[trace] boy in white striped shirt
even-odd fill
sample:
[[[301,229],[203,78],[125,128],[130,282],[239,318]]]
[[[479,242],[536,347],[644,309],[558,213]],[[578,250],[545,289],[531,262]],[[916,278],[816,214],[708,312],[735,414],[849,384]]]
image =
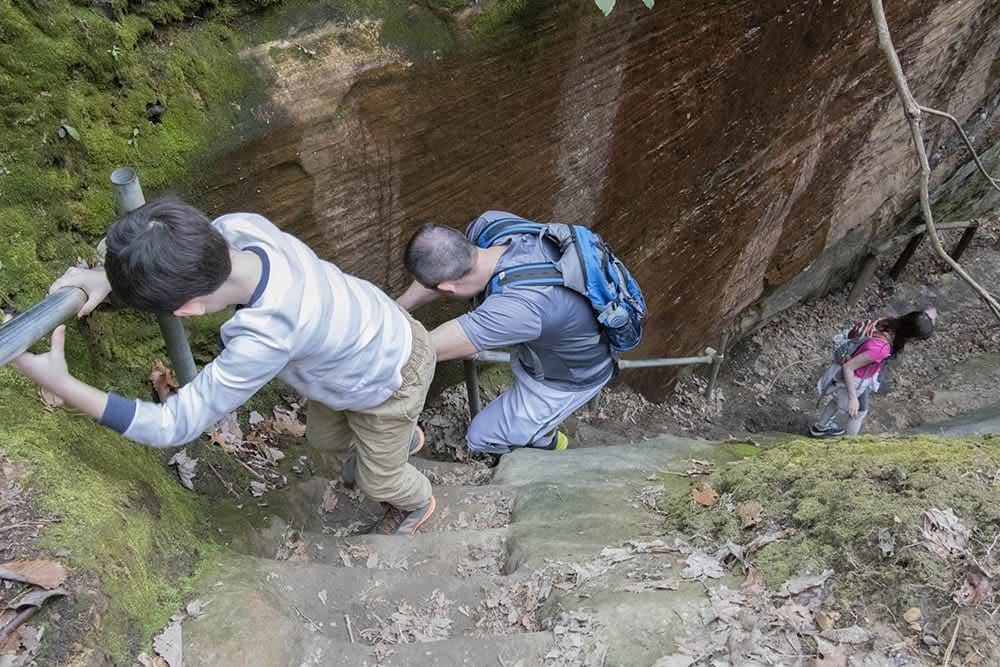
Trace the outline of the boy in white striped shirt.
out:
[[[88,385],[69,374],[63,354],[64,326],[53,331],[51,352],[19,357],[12,365],[52,392],[127,437],[152,446],[176,446],[190,441],[245,401],[272,378],[279,377],[310,400],[306,435],[310,443],[343,464],[344,480],[384,506],[386,511],[375,532],[412,535],[435,509],[429,480],[408,462],[409,454],[421,447],[424,438],[416,424],[433,374],[435,355],[427,331],[373,284],[346,274],[258,214],[229,214],[210,222],[201,212],[176,198],[155,200],[121,217],[108,231],[105,270],[69,269],[50,289],[76,285],[89,295],[78,316],[87,315],[112,292],[124,303],[144,311],[188,317],[237,308],[220,330],[224,350],[191,381],[162,404],[127,399]]]

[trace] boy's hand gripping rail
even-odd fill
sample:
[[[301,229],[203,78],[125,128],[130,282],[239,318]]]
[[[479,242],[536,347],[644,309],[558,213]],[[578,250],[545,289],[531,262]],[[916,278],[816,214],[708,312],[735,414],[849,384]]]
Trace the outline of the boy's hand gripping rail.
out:
[[[24,352],[35,343],[77,312],[86,303],[87,295],[83,290],[75,287],[66,287],[51,294],[41,301],[5,324],[0,324],[0,366],[5,365]]]

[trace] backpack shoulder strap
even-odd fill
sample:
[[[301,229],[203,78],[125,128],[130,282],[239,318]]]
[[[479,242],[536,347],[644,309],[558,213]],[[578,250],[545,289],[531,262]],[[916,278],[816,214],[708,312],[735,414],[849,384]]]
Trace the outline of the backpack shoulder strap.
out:
[[[540,263],[528,264],[510,267],[497,272],[492,276],[486,291],[488,295],[499,291],[504,287],[511,287],[525,285],[543,286],[548,285],[563,286],[562,274],[555,264],[550,263]]]
[[[492,246],[500,239],[505,236],[528,233],[535,234],[543,233],[548,225],[517,217],[509,217],[495,220],[486,225],[473,241],[479,248],[487,248]]]

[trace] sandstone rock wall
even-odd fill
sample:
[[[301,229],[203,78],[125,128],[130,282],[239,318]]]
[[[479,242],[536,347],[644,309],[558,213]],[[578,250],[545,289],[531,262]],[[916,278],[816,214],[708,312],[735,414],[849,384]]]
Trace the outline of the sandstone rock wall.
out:
[[[906,125],[879,50],[867,1],[714,1],[698,3],[658,2],[653,12],[629,1],[605,19],[587,2],[562,4],[533,17],[516,41],[494,50],[477,44],[448,56],[408,62],[374,40],[342,39],[359,28],[327,24],[293,36],[309,58],[294,58],[271,43],[247,52],[277,77],[270,104],[257,110],[260,132],[221,162],[209,199],[217,210],[258,209],[347,270],[395,294],[406,285],[400,253],[415,227],[432,218],[461,228],[483,209],[500,208],[531,217],[593,225],[633,269],[645,290],[652,313],[645,342],[633,356],[683,355],[713,343],[723,325],[743,328],[846,277],[868,244],[889,236],[891,225],[914,198],[916,166]],[[1000,102],[1000,5],[992,0],[909,0],[889,3],[889,22],[913,89],[921,103],[948,110],[977,129],[977,143],[987,148],[1000,138],[994,113]],[[943,181],[965,160],[947,125],[932,120],[927,126],[937,181]]]

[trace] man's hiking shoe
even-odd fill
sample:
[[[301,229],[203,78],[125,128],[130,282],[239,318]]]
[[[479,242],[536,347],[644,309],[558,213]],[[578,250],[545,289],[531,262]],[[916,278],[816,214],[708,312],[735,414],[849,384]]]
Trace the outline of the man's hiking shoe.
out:
[[[427,502],[416,509],[409,511],[403,510],[387,503],[382,503],[386,510],[385,514],[373,531],[377,534],[388,535],[399,535],[412,536],[432,514],[436,507],[436,500],[432,495]]]
[[[809,432],[812,437],[819,438],[837,436],[845,434],[845,429],[839,426],[832,420],[823,425],[814,424],[810,426]]]
[[[546,446],[536,447],[532,447],[539,449],[553,451],[565,451],[568,447],[568,436],[564,433],[560,431],[557,431],[553,442]]]
[[[560,431],[557,431],[553,449],[556,451],[563,451],[567,449],[568,445],[568,438],[566,434]]]
[[[353,489],[356,484],[356,455],[353,454],[345,460],[341,470],[341,480],[344,486],[349,489]],[[425,437],[421,428],[417,426],[411,439],[409,450],[409,456],[419,451],[424,446]]]

